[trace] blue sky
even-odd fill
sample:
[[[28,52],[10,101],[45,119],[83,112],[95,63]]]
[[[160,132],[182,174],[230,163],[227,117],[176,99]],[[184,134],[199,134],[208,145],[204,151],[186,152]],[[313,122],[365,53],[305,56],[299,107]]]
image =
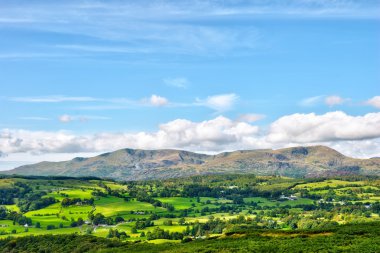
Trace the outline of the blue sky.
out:
[[[204,152],[217,152],[225,150],[261,148],[279,148],[292,145],[328,145],[348,155],[367,157],[380,155],[380,14],[380,1],[327,0],[239,1],[120,1],[0,1],[0,169],[7,169],[15,165],[42,160],[59,160],[81,155],[91,155],[123,147],[146,148],[179,148]]]

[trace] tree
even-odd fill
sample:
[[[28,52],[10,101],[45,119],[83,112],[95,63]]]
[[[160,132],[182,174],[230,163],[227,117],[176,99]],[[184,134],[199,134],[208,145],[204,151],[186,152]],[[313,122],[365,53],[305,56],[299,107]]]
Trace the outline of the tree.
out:
[[[55,225],[54,225],[49,224],[49,226],[48,224],[46,228],[47,230],[51,230],[55,229]]]
[[[94,217],[92,221],[93,221],[93,224],[97,225],[106,223],[106,220],[104,215],[100,213],[97,213]]]
[[[186,221],[185,218],[184,219],[183,217],[179,219],[178,222],[180,225],[184,225]]]
[[[41,226],[40,222],[36,222],[35,226],[36,228],[40,228]]]
[[[168,226],[172,226],[173,224],[172,220],[165,220],[163,223],[163,225]]]
[[[84,222],[82,218],[80,216],[77,221],[77,225],[80,226],[84,224]]]
[[[115,223],[125,222],[123,221],[125,221],[123,217],[118,216],[116,217],[115,218]]]

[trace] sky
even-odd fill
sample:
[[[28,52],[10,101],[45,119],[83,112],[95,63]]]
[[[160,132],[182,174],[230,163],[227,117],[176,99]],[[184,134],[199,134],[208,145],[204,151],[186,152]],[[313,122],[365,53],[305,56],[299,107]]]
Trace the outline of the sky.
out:
[[[274,149],[292,146],[327,145],[349,156],[360,158],[380,157],[380,0],[337,0],[167,1],[82,1],[0,0],[0,170],[10,169],[20,165],[46,160],[59,161],[81,156],[90,156],[123,148],[159,149],[172,148],[208,153],[245,149]]]

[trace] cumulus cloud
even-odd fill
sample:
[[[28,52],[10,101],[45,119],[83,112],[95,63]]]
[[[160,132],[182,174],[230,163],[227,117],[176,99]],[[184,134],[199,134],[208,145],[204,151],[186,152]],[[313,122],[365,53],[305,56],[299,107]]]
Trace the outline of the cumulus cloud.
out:
[[[284,143],[291,142],[302,143],[328,141],[343,140],[360,140],[380,137],[380,113],[370,113],[363,116],[351,116],[339,111],[331,112],[321,115],[316,115],[315,113],[305,114],[294,114],[282,117],[277,120],[270,125],[270,129],[267,138],[269,142],[276,143],[280,142]]]
[[[374,96],[374,97],[366,101],[366,104],[370,105],[378,109],[380,109],[380,96]]]
[[[199,105],[206,106],[220,112],[225,111],[232,109],[232,108],[239,98],[236,94],[232,93],[228,94],[222,94],[218,95],[210,96],[203,100],[199,99],[198,98],[197,102]]]
[[[178,88],[187,88],[189,84],[189,82],[186,78],[180,77],[176,78],[167,78],[163,80],[166,85]]]
[[[237,122],[221,116],[211,120],[199,122],[194,122],[183,119],[179,119],[160,125],[158,131],[150,133],[146,132],[130,133],[100,133],[92,135],[76,135],[72,133],[61,131],[57,132],[14,130],[5,129],[0,132],[0,150],[11,153],[29,152],[40,153],[66,153],[107,151],[126,147],[152,149],[153,148],[179,148],[191,150],[218,151],[227,147],[236,149],[238,144],[247,140],[258,134],[259,128],[243,122]]]
[[[247,122],[251,123],[262,119],[265,118],[265,115],[259,114],[244,114],[240,115],[237,119],[239,121]]]
[[[167,98],[156,95],[152,95],[149,100],[150,105],[158,107],[167,105],[169,102]]]
[[[280,148],[301,145],[326,145],[353,157],[365,157],[380,156],[380,113],[371,113],[361,116],[352,116],[342,112],[338,111],[319,115],[313,113],[307,114],[294,114],[281,117],[265,128],[260,128],[248,122],[237,121],[221,116],[208,120],[197,122],[184,119],[178,119],[159,125],[158,130],[151,132],[107,132],[84,135],[79,135],[71,132],[61,131],[34,131],[14,129],[6,129],[0,130],[0,149],[2,153],[13,154],[47,154],[70,153],[74,155],[81,152],[96,153],[115,150],[128,147],[133,148],[150,149],[173,148],[204,152],[219,152],[228,150],[270,148]]]
[[[327,96],[324,101],[328,106],[332,106],[342,104],[345,102],[345,99],[339,96],[338,96],[332,95],[334,96]]]

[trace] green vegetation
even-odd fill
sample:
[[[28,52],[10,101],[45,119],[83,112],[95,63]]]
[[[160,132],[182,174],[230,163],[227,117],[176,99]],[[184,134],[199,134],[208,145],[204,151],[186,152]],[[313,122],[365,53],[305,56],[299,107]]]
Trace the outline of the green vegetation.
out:
[[[305,251],[312,251],[312,243],[317,243],[321,250],[327,249],[330,244],[337,242],[333,248],[337,251],[352,251],[368,247],[368,252],[377,252],[378,243],[372,241],[379,237],[374,228],[380,224],[380,181],[378,177],[350,176],[322,179],[298,179],[274,176],[236,175],[209,175],[163,180],[120,182],[95,178],[39,177],[5,177],[0,179],[1,190],[0,201],[0,249],[34,252],[15,242],[28,242],[37,249],[43,249],[49,240],[59,244],[65,240],[79,241],[84,240],[80,247],[73,249],[70,245],[60,248],[62,252],[87,252],[92,241],[95,246],[91,250],[130,250],[145,252],[182,250],[178,252],[192,252],[203,248],[216,251],[235,252],[240,245],[261,252],[275,252],[272,245],[277,245],[281,250],[277,252],[295,249],[303,242]],[[360,234],[365,226],[360,224],[367,224],[368,230]],[[344,245],[344,237],[351,242]]]
[[[113,253],[124,252],[139,252],[144,253],[148,252],[181,253],[204,252],[269,252],[277,253],[300,252],[371,252],[375,253],[380,251],[380,223],[374,223],[354,224],[349,224],[340,226],[336,228],[307,230],[288,231],[268,230],[270,229],[237,228],[223,236],[218,236],[210,237],[206,240],[187,240],[179,244],[168,243],[162,239],[151,241],[156,244],[123,242],[117,239],[110,240],[88,235],[60,235],[54,236],[50,235],[21,237],[17,239],[10,239],[0,240],[0,249],[4,252],[27,252],[31,253],[38,252],[63,252],[68,253],[91,252]]]

